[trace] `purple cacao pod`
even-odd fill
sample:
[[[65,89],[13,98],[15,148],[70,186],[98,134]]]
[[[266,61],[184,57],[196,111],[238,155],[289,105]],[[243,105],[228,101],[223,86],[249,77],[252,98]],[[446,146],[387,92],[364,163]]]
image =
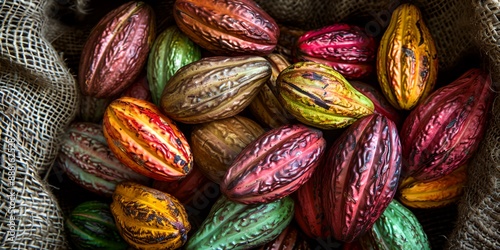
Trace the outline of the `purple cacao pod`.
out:
[[[341,241],[352,242],[369,230],[391,201],[396,193],[402,165],[401,144],[396,127],[393,121],[384,116],[377,114],[373,114],[360,119],[350,126],[335,142],[329,150],[325,160],[325,166],[321,167],[322,202],[325,213],[325,219],[332,229],[334,238]]]
[[[287,196],[296,190],[309,179],[318,164],[326,146],[326,142],[320,130],[311,128],[301,124],[285,125],[266,132],[242,150],[235,159],[227,171],[221,184],[221,190],[229,199],[244,204],[267,203]]]
[[[401,131],[403,159],[403,176],[410,176],[420,181],[432,181],[450,173],[465,163],[475,152],[484,134],[487,116],[492,104],[493,93],[491,89],[491,79],[487,73],[479,69],[470,69],[453,82],[436,90],[413,110],[405,120]]]
[[[375,65],[375,58],[377,45],[374,38],[367,35],[362,28],[354,25],[340,23],[324,27],[320,29],[309,31],[300,36],[297,42],[295,50],[295,58],[299,61],[312,61],[330,66],[341,74],[347,79],[360,79],[369,75],[373,72]]]

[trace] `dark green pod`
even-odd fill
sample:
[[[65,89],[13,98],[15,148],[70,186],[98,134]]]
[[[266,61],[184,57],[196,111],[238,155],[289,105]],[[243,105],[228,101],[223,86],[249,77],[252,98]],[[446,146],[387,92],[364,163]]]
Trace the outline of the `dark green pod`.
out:
[[[395,200],[392,200],[390,204],[376,222],[370,231],[361,238],[361,244],[364,250],[408,249],[429,250],[430,248],[430,244],[422,226],[413,213],[408,209]]]
[[[147,76],[150,89],[152,96],[152,100],[154,104],[158,105],[164,88],[169,79],[174,75],[177,70],[184,66],[201,58],[201,48],[191,40],[176,26],[171,26],[160,34],[155,41],[149,55],[147,67]]]
[[[222,195],[213,206],[208,216],[198,230],[188,241],[186,245],[186,250],[204,249],[248,249],[265,244],[275,239],[289,224],[293,218],[294,210],[294,202],[289,196],[273,202],[250,205],[245,205],[231,201]]]
[[[110,205],[106,203],[98,201],[87,201],[77,206],[68,217],[64,223],[72,244],[74,248],[79,249],[93,249],[91,250],[106,249],[115,250],[128,248],[128,244],[121,238],[117,229],[110,209]]]

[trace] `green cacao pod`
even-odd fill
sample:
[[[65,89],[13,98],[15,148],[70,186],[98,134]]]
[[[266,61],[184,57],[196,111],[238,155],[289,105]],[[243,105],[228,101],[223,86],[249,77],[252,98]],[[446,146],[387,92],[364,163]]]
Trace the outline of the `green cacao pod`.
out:
[[[180,68],[201,58],[201,48],[196,44],[176,26],[169,26],[166,30],[159,34],[154,43],[149,55],[147,67],[147,74],[149,86],[152,94],[152,102],[157,105],[159,105],[162,92],[167,82],[176,72]]]
[[[188,241],[186,245],[186,250],[227,249],[248,249],[266,244],[278,237],[291,221],[294,213],[294,202],[289,196],[273,202],[250,205],[246,205],[234,202],[228,199],[224,196],[221,196],[212,207],[208,216],[198,230]]]
[[[370,99],[357,90],[339,73],[329,66],[314,62],[299,62],[289,66],[280,73],[277,80],[278,98],[285,108],[302,123],[322,129],[333,129],[345,127],[353,123],[360,118],[374,113],[374,104]]]

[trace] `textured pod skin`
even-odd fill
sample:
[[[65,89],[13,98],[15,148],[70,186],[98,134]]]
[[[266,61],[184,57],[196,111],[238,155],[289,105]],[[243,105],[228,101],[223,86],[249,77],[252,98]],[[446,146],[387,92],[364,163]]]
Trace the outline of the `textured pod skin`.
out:
[[[287,59],[283,56],[279,54],[269,54],[266,58],[271,64],[272,73],[268,81],[264,84],[259,92],[248,107],[251,113],[263,124],[271,128],[275,128],[290,123],[294,118],[283,106],[279,101],[277,97],[276,80],[280,72],[290,65]]]
[[[200,170],[207,178],[216,183],[220,184],[227,170],[240,152],[249,144],[255,140],[265,132],[261,126],[252,120],[242,116],[236,115],[236,116],[201,124],[194,126],[191,136],[190,144],[195,161]]]
[[[326,142],[320,130],[314,129],[301,124],[285,125],[271,130],[262,135],[243,149],[233,162],[226,173],[220,186],[222,193],[232,200],[238,202],[246,204],[250,204],[270,202],[284,197],[290,194],[296,190],[309,179],[317,166],[325,150]]]
[[[155,19],[153,11],[148,5],[143,2],[138,2],[132,1],[122,5],[104,16],[91,32],[84,46],[80,63],[79,68],[78,80],[82,94],[99,98],[106,98],[116,96],[131,84],[140,74],[146,62],[150,48],[153,43],[155,34],[154,29]]]
[[[362,118],[348,128],[335,142],[329,150],[321,175],[323,211],[333,211],[325,213],[325,219],[332,229],[334,238],[341,241],[352,242],[368,231],[390,203],[396,192],[400,175],[402,159],[401,154],[401,146],[396,125],[385,116],[374,114],[369,116]]]
[[[199,190],[204,187],[209,181],[198,168],[199,167],[195,165],[188,175],[184,178],[180,180],[172,182],[170,181],[154,181],[152,187],[156,189],[170,194],[178,199],[182,204],[186,204],[190,203],[194,196],[196,192],[202,191],[204,190]]]
[[[366,96],[373,102],[374,106],[374,113],[383,115],[395,122],[398,128],[402,125],[403,121],[402,117],[398,110],[397,110],[392,106],[378,89],[371,85],[363,82],[357,81],[350,81],[351,85],[361,93]]]
[[[99,123],[102,121],[104,113],[107,107],[112,100],[112,98],[97,98],[89,96],[81,95],[80,104],[79,108],[78,119],[80,122]]]
[[[465,166],[462,166],[448,174],[434,181],[426,182],[417,181],[411,177],[404,178],[399,185],[398,200],[406,206],[413,208],[434,208],[443,207],[455,202],[458,201],[463,193],[463,189],[467,179],[467,175]]]
[[[186,212],[182,204],[174,197],[158,190],[130,182],[125,182],[118,185],[113,196],[113,201],[111,204],[111,210],[120,234],[125,240],[129,244],[136,249],[175,249],[179,248],[185,244],[187,240],[187,235],[191,228]]]
[[[234,202],[228,199],[223,194],[212,207],[209,214],[199,229],[188,241],[185,248],[187,250],[224,249],[248,249],[266,244],[276,238],[290,223],[293,217],[294,207],[294,201],[288,197],[268,203],[250,205],[246,205]]]
[[[434,88],[438,71],[438,64],[437,53],[434,41],[422,17],[420,10],[416,6],[409,4],[402,4],[393,11],[390,22],[382,38],[378,49],[377,62],[377,73],[379,82],[383,93],[391,104],[397,109],[410,110],[414,108],[420,101],[425,99]]]
[[[405,120],[401,132],[404,162],[403,171],[404,176],[410,176],[420,181],[432,181],[448,174],[460,166],[465,164],[475,152],[484,134],[488,114],[492,104],[493,93],[491,89],[491,79],[486,72],[476,69],[471,69],[451,83],[434,91],[429,97],[412,111]]]
[[[127,97],[123,97],[113,101],[108,107],[104,116],[103,122],[104,126],[104,135],[112,151],[120,161],[136,172],[157,180],[164,181],[174,181],[184,178],[191,170],[193,163],[193,158],[190,147],[183,133],[178,129],[177,125],[166,116],[162,114],[158,108],[153,104],[143,100]]]
[[[393,200],[381,216],[375,223],[370,231],[364,236],[360,240],[363,249],[368,250],[403,249],[415,249],[430,250],[430,244],[421,224],[412,212],[395,200]]]
[[[164,113],[173,119],[177,121],[189,124],[197,124],[225,118],[233,116],[237,114],[247,107],[259,91],[261,87],[269,78],[271,74],[271,67],[269,62],[265,58],[258,56],[244,56],[228,57],[217,56],[203,58],[180,69],[176,73],[169,81],[164,89],[161,100],[161,108]]]
[[[368,36],[364,30],[358,26],[342,23],[338,23],[315,30],[309,31],[300,36],[295,46],[296,60],[301,61],[312,61],[328,65],[341,74],[347,79],[359,79],[367,77],[373,72],[375,65],[375,59],[377,44],[375,40],[372,36]]]
[[[124,92],[121,93],[120,97],[131,97],[147,101],[151,101],[152,97],[147,78],[146,72],[144,70],[143,72],[130,86],[126,88]]]
[[[196,44],[176,26],[171,26],[158,35],[149,54],[147,66],[147,75],[149,84],[153,97],[153,103],[159,106],[162,93],[165,86],[168,81],[176,72],[180,68],[201,58],[201,48]]]
[[[272,17],[263,10],[252,0],[212,0],[208,1],[202,0],[177,0],[174,5],[174,17],[177,24],[180,29],[195,42],[209,51],[217,55],[230,54],[234,55],[239,54],[266,55],[271,53],[277,45],[279,34],[279,27]]]
[[[103,134],[102,125],[82,122],[75,122],[70,125],[63,138],[58,159],[59,164],[71,180],[88,190],[103,196],[110,197],[114,191],[117,184],[123,181],[130,180],[142,183],[147,183],[149,179],[133,171],[119,161],[111,151]]]
[[[310,248],[307,242],[304,238],[302,238],[299,231],[294,225],[291,224],[287,227],[286,227],[278,237],[272,241],[258,248],[260,250],[284,250],[288,249],[299,250],[309,250]]]
[[[108,249],[113,250],[124,250],[128,248],[127,243],[121,238],[112,215],[109,204],[98,201],[88,201],[78,205],[65,220],[65,228],[71,241],[71,245],[76,249],[82,250],[87,249],[104,250]]]
[[[374,113],[374,106],[371,100],[352,87],[343,76],[329,66],[313,62],[299,62],[289,66],[280,73],[277,80],[278,98],[285,108],[302,123],[322,129],[332,129],[343,128],[351,124],[361,117]]]

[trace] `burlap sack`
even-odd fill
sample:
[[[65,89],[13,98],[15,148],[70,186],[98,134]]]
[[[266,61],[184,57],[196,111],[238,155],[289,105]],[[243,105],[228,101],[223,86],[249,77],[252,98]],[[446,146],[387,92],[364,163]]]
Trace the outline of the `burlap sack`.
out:
[[[49,0],[5,0],[0,2],[0,111],[2,179],[0,193],[2,200],[0,205],[2,249],[11,248],[64,249],[66,245],[63,232],[63,216],[46,183],[42,178],[54,160],[58,147],[58,137],[75,115],[78,102],[78,94],[74,77],[81,49],[91,26],[111,5],[115,6],[126,1],[95,1],[79,0],[57,1],[57,5],[63,3],[71,7],[62,12],[46,12]],[[421,8],[427,24],[435,39],[440,60],[440,80],[444,84],[472,66],[481,66],[489,69],[495,82],[500,82],[500,55],[497,13],[500,9],[500,2],[494,1],[443,0],[411,1]],[[459,206],[459,216],[453,234],[448,235],[448,249],[494,249],[500,246],[499,208],[500,114],[500,100],[497,99],[485,138],[469,169],[469,180],[465,195]],[[281,24],[304,29],[311,29],[341,21],[348,21],[364,26],[371,35],[379,38],[387,25],[392,10],[403,2],[396,0],[303,0],[299,1],[285,0],[256,0],[260,5]],[[160,29],[172,23],[171,12],[172,0],[152,1],[147,2],[156,6],[157,15],[164,18],[157,23]],[[65,21],[70,20],[74,27],[56,25],[47,17],[64,16]],[[108,8],[95,7],[106,2]],[[88,8],[93,2],[95,8]],[[483,64],[474,64],[479,60]],[[13,183],[8,179],[14,177]]]

